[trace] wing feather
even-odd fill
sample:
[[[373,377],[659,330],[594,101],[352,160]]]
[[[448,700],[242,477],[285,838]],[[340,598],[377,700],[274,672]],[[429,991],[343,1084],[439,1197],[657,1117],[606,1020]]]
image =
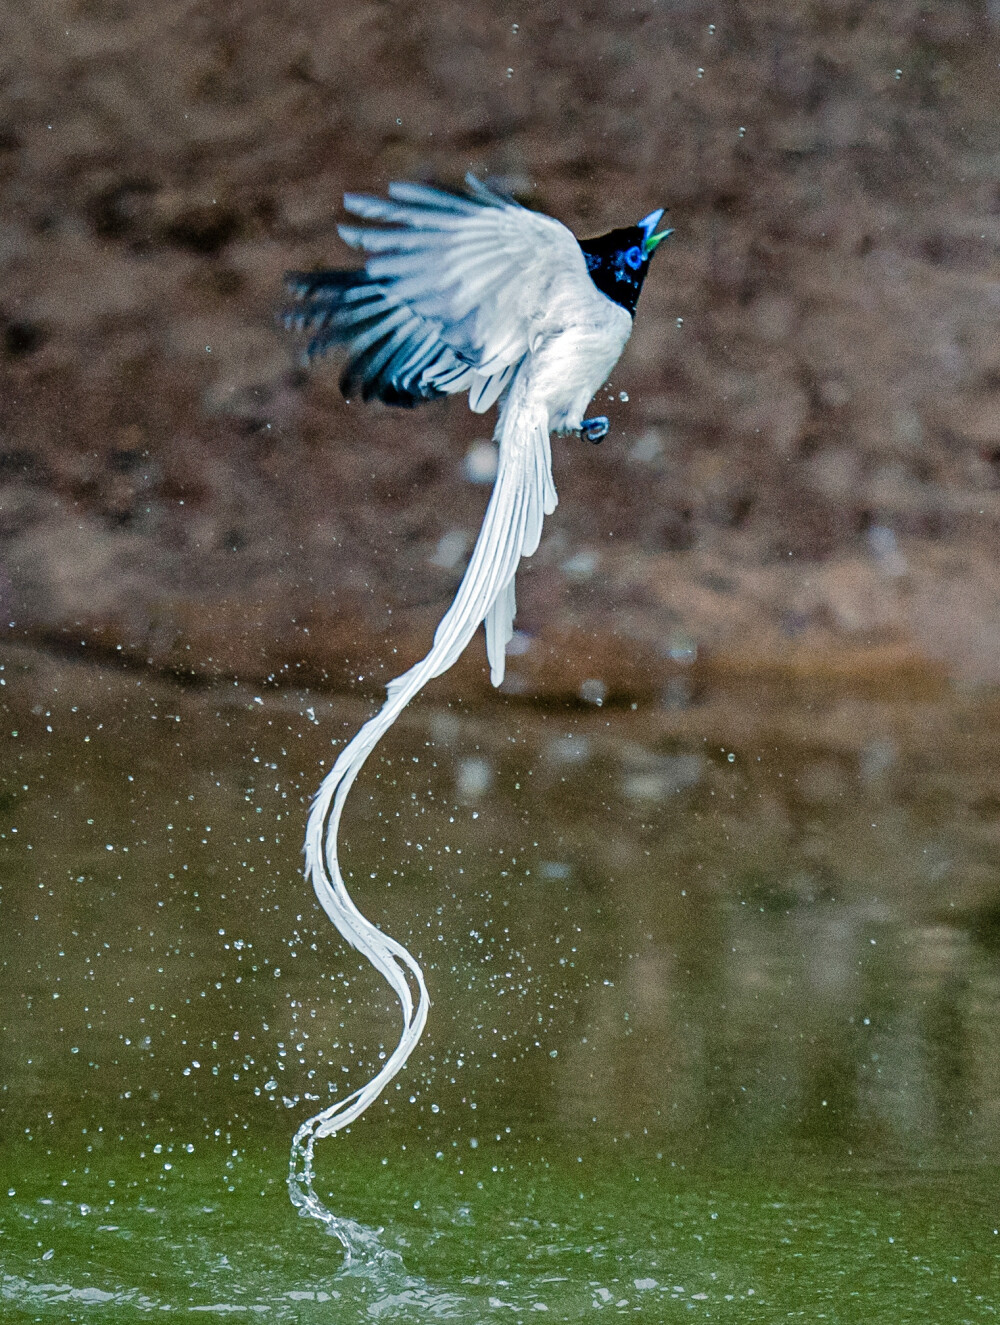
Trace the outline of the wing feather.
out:
[[[365,399],[374,395],[391,404],[411,405],[468,389],[471,410],[484,413],[508,390],[517,366],[563,293],[592,299],[594,292],[580,245],[569,230],[553,218],[528,210],[469,175],[464,196],[421,184],[393,182],[387,199],[358,194],[345,195],[345,209],[368,224],[340,226],[343,241],[368,255],[361,272],[291,273],[288,284],[296,304],[285,316],[288,328],[309,336],[304,357],[313,358],[338,343],[346,344],[349,358],[340,383],[346,394],[360,386]]]
[[[391,184],[387,200],[349,193],[345,199],[345,209],[364,220],[381,222],[383,227],[344,225],[339,230],[344,241],[370,255],[365,265],[369,278],[386,286],[392,298],[441,327],[441,339],[464,360],[488,376],[520,360],[528,350],[531,331],[546,316],[553,299],[553,287],[574,283],[589,297],[592,288],[582,251],[572,233],[556,219],[526,209],[494,193],[470,175],[468,195],[463,197],[421,185]]]
[[[375,396],[390,404],[407,406],[472,388],[481,389],[482,378],[441,338],[439,325],[396,300],[387,286],[371,279],[363,270],[290,273],[286,279],[294,304],[284,312],[285,328],[308,337],[303,354],[307,361],[322,355],[335,345],[345,344],[348,355],[340,386],[347,396],[360,387],[364,400]]]

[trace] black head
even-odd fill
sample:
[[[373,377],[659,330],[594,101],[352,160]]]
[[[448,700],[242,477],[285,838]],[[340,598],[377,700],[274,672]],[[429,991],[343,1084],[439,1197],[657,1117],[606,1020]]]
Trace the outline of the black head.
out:
[[[654,235],[655,228],[664,213],[661,209],[650,214],[635,226],[616,229],[596,238],[579,241],[590,276],[599,290],[634,316],[639,296],[651,257],[659,243],[674,232],[670,229]]]

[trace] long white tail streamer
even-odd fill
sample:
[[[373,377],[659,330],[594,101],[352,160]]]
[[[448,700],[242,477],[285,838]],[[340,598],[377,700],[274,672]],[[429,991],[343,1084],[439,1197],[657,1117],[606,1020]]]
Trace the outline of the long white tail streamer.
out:
[[[548,413],[531,402],[523,370],[518,373],[503,404],[495,435],[499,448],[497,477],[472,557],[453,601],[437,628],[431,650],[422,660],[388,684],[384,707],[366,722],[342,751],[316,793],[308,819],[305,844],[306,870],[321,906],[343,937],[378,969],[397,996],[402,1014],[402,1030],[395,1050],[372,1079],[301,1124],[292,1143],[288,1184],[291,1199],[302,1215],[318,1219],[339,1237],[349,1255],[366,1244],[359,1226],[333,1216],[314,1193],[314,1143],[355,1121],[400,1071],[419,1040],[428,1015],[429,996],[419,963],[402,944],[381,932],[355,905],[344,883],[338,859],[338,830],[347,795],[371,751],[410,701],[427,682],[450,669],[485,620],[492,683],[499,685],[503,678],[505,645],[511,637],[514,608],[514,578],[521,556],[531,556],[538,546],[544,517],[555,509],[557,498],[551,472]]]

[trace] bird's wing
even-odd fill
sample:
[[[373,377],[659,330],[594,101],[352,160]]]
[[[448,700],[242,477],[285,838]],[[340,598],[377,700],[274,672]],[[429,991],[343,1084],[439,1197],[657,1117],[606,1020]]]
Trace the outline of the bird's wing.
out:
[[[385,228],[352,225],[339,227],[344,241],[368,253],[365,270],[370,279],[386,287],[390,300],[440,328],[440,339],[484,379],[491,381],[523,358],[556,302],[558,293],[574,288],[588,296],[593,290],[583,254],[572,232],[556,220],[496,195],[472,176],[466,176],[470,194],[462,196],[411,183],[390,183],[388,200],[350,193],[344,200],[347,211],[366,220],[385,223]]]

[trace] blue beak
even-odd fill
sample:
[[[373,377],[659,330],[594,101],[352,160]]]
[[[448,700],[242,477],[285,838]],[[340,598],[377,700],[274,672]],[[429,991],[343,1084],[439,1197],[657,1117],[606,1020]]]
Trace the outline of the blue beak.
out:
[[[642,248],[644,256],[649,256],[655,250],[659,243],[673,233],[673,229],[669,229],[657,234],[653,233],[664,214],[664,209],[660,208],[638,222],[638,226],[643,232]]]

